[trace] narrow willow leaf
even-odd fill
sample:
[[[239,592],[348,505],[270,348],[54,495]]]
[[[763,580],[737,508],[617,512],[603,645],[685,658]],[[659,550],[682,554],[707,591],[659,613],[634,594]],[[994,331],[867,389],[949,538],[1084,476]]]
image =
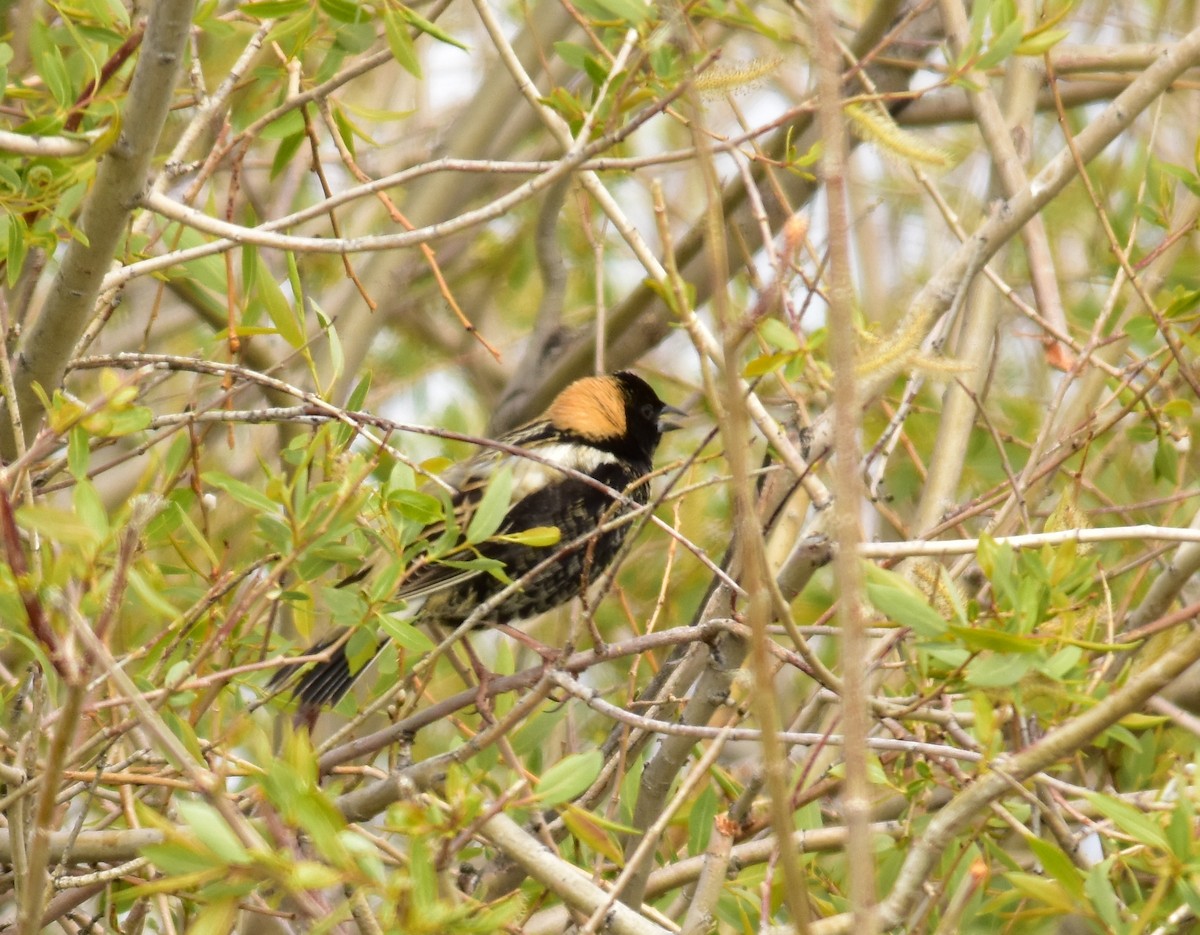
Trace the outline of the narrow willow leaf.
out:
[[[537,797],[544,806],[553,806],[571,800],[587,789],[597,777],[603,764],[603,756],[599,750],[592,750],[586,753],[566,756],[545,772],[537,786]]]
[[[494,474],[478,504],[475,509],[468,527],[466,539],[471,544],[479,543],[494,534],[499,528],[510,505],[512,485],[512,471],[503,467]]]

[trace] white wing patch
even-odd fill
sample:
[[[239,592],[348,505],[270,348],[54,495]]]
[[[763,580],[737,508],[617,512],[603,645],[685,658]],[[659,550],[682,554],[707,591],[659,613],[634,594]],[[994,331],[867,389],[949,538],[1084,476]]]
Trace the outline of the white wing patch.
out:
[[[590,474],[603,464],[617,462],[617,457],[611,453],[590,446],[568,443],[551,443],[531,450],[542,459],[573,471]],[[513,487],[512,496],[514,503],[550,483],[561,479],[564,475],[549,464],[514,455],[508,458],[513,474]]]

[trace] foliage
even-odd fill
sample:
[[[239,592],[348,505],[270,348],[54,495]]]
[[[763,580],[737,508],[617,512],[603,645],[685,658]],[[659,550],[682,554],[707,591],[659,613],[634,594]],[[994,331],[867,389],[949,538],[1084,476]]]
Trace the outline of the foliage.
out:
[[[1195,675],[1171,678],[1200,657],[1191,580],[1200,565],[1190,438],[1196,419],[1196,225],[1200,204],[1193,111],[1200,41],[1184,11],[1104,3],[948,3],[904,17],[900,4],[833,4],[843,50],[839,129],[816,120],[822,4],[649,4],[636,0],[477,4],[269,0],[238,5],[158,0],[149,17],[183,9],[193,31],[174,49],[137,4],[16,2],[5,7],[0,183],[4,399],[23,399],[20,426],[6,407],[0,480],[0,813],[4,818],[0,926],[220,933],[272,924],[288,930],[434,933],[599,931],[848,931],[872,900],[884,926],[907,931],[1173,931],[1196,925],[1198,885]],[[475,549],[498,531],[512,478],[498,477],[459,529],[435,477],[594,369],[636,368],[693,418],[663,444],[653,503],[614,572],[582,600],[511,632],[434,632],[395,595],[409,574],[438,560],[505,575]],[[341,626],[356,666],[393,638],[356,690],[310,732],[270,680],[292,657]],[[139,136],[155,140],[145,194],[120,217],[89,215]],[[174,59],[182,66],[161,131],[135,104],[138,70]],[[822,194],[849,183],[852,305],[839,305],[838,201]],[[68,288],[101,228],[121,237],[94,290]],[[848,334],[856,362],[848,395],[834,360]],[[528,543],[553,555],[559,533],[530,531]],[[828,488],[861,479],[861,487],[831,507]],[[828,570],[832,545],[862,561]]]

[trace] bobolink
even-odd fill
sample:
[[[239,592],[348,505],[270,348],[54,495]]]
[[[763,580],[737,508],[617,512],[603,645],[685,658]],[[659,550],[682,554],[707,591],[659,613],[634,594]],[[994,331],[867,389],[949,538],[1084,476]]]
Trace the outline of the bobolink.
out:
[[[474,546],[472,555],[457,554],[453,558],[480,557],[500,563],[508,580],[516,581],[553,556],[554,560],[516,591],[503,598],[488,616],[488,622],[503,624],[536,616],[576,596],[610,564],[626,536],[628,525],[609,522],[630,508],[629,501],[642,505],[649,501],[649,485],[640,483],[652,470],[652,458],[664,431],[676,427],[662,417],[680,412],[664,403],[642,378],[625,371],[577,380],[561,392],[542,416],[499,438],[500,444],[532,453],[537,461],[500,448],[488,448],[444,476],[452,491],[451,504],[459,529],[465,528],[490,479],[503,469],[511,472],[510,504],[496,535]],[[446,627],[458,626],[481,604],[507,587],[503,579],[478,568],[467,569],[434,562],[418,568],[398,590],[397,599],[425,599],[417,615],[420,621]],[[333,647],[327,660],[313,664],[298,677],[292,689],[303,716],[313,717],[319,707],[337,702],[365,667],[353,672],[346,654],[346,630],[339,631],[304,653],[312,656]],[[546,526],[559,529],[558,544],[542,547],[511,541],[517,533]],[[290,679],[294,669],[286,668],[277,673],[273,685]],[[555,465],[595,480],[598,485],[556,469]],[[442,524],[426,531],[430,539],[443,534]],[[621,493],[625,499],[617,500],[605,488]]]

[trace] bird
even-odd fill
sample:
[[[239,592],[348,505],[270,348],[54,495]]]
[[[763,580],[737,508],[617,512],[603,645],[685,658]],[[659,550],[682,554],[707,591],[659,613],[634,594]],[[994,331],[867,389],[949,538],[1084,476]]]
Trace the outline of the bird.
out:
[[[508,508],[492,537],[415,567],[393,596],[405,601],[425,600],[413,619],[448,629],[462,624],[480,604],[497,596],[510,583],[532,574],[531,579],[503,598],[485,615],[489,624],[508,624],[540,615],[582,593],[613,561],[629,530],[629,524],[609,522],[649,501],[648,474],[663,434],[679,427],[670,417],[684,414],[661,400],[648,383],[629,370],[578,379],[561,391],[541,416],[497,438],[495,444],[449,470],[442,478],[449,489],[453,525],[466,530],[491,481],[504,471],[509,487]],[[305,651],[305,657],[329,652],[326,659],[304,668],[296,662],[277,671],[270,685],[289,688],[298,702],[299,718],[311,722],[321,708],[336,704],[371,661],[354,670],[346,652],[348,632],[344,627]],[[463,559],[486,559],[503,567],[503,577],[490,573],[477,561],[465,569]],[[445,535],[446,522],[427,526],[420,537],[431,542]],[[362,579],[370,571],[369,565],[339,583],[345,585]],[[558,537],[520,534],[557,528]],[[387,637],[380,637],[371,659],[387,644]]]

